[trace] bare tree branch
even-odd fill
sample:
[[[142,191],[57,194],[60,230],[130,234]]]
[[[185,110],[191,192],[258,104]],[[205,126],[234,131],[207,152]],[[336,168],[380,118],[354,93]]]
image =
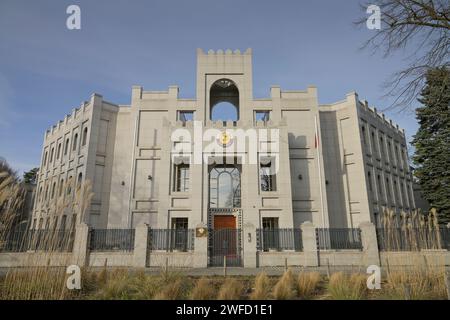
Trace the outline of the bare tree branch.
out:
[[[381,10],[381,30],[374,30],[375,34],[366,41],[361,48],[369,50],[374,54],[381,51],[385,58],[397,51],[409,49],[413,51],[407,59],[409,63],[405,69],[394,73],[391,78],[385,81],[384,86],[386,92],[384,96],[394,98],[394,102],[385,109],[396,109],[402,111],[408,110],[416,100],[424,83],[427,70],[438,67],[450,66],[450,0],[373,0],[368,3],[361,4],[361,8],[364,12],[364,17],[355,22],[356,26],[365,27],[367,19],[366,8],[370,5],[374,4],[379,6]]]

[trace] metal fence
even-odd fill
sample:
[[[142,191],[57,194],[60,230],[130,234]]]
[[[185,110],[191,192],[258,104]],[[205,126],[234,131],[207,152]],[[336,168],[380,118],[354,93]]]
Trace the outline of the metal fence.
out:
[[[317,245],[319,250],[344,250],[349,249],[358,250],[362,250],[361,234],[361,230],[358,228],[317,228],[316,233]]]
[[[16,252],[39,251],[44,251],[51,252],[55,251],[62,252],[72,252],[75,234],[75,230],[58,230],[60,229],[52,230],[44,229],[42,230],[22,230],[12,231],[6,234],[0,241],[0,252]]]
[[[450,230],[444,227],[431,229],[425,228],[377,228],[377,234],[378,246],[380,251],[417,251],[429,249],[445,249],[450,250]]]
[[[450,250],[450,228],[446,227],[441,227],[440,229],[440,233],[441,239],[442,249]]]
[[[242,255],[242,229],[233,229],[225,228],[223,229],[208,229],[208,266],[213,267],[231,266],[234,267],[242,267],[243,262]]]
[[[260,251],[272,251],[270,250],[279,251],[287,250],[302,251],[303,249],[302,238],[302,234],[301,229],[287,228],[283,228],[279,229],[257,229],[257,249]]]
[[[149,250],[180,251],[184,252],[194,250],[194,243],[195,233],[194,229],[148,229],[148,246]]]
[[[89,246],[90,251],[134,251],[135,229],[94,229],[90,231]]]

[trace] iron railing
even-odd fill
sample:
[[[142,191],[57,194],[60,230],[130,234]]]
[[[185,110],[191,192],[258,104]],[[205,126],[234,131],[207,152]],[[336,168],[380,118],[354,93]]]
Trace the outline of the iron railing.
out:
[[[90,231],[89,249],[92,251],[134,251],[135,229],[94,229]]]
[[[220,267],[225,265],[236,267],[241,267],[243,262],[242,257],[242,229],[229,229],[226,228],[222,229],[208,229],[208,266],[213,267]]]
[[[41,230],[20,230],[8,232],[0,241],[0,252],[15,252],[38,251],[46,251],[51,252],[55,251],[64,252],[72,252],[75,234],[75,230],[63,230],[57,229],[55,230],[43,229]]]
[[[301,251],[303,250],[302,238],[302,234],[301,229],[287,228],[282,228],[278,229],[258,229],[256,234],[257,238],[257,249],[260,251],[272,251],[270,250],[282,251],[286,250]]]
[[[195,234],[194,229],[148,229],[148,246],[149,250],[180,251],[184,252],[194,250],[194,242]]]
[[[417,251],[429,249],[445,249],[450,250],[450,230],[446,227],[427,229],[429,228],[412,228],[408,227],[404,228],[400,227],[394,228],[377,228],[377,234],[378,246],[380,251]]]
[[[317,228],[316,231],[317,246],[319,250],[362,250],[361,230],[357,228]]]

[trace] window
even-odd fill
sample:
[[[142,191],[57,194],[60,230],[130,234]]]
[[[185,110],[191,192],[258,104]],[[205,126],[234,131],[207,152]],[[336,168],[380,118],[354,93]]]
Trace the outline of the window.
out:
[[[368,175],[368,183],[369,191],[371,192],[373,191],[372,180],[371,173],[369,170]]]
[[[60,229],[63,230],[66,228],[66,224],[67,216],[65,215],[63,215],[61,220]]]
[[[188,192],[189,190],[189,164],[187,164],[181,163],[183,164],[176,164],[174,167],[174,191],[181,192]]]
[[[70,143],[69,138],[67,138],[65,143],[64,154],[65,155],[67,155]]]
[[[396,179],[394,179],[394,190],[395,202],[397,203],[397,207],[400,203],[399,204],[398,192],[398,187]]]
[[[362,134],[363,143],[366,147],[367,143],[366,138],[366,134],[365,125],[363,125],[361,126]]]
[[[74,214],[72,216],[70,228],[73,230],[75,229],[77,221],[77,216],[78,215]]]
[[[390,185],[389,178],[386,178],[386,196],[388,204],[391,202],[391,190]]]
[[[381,183],[381,177],[379,173],[377,176],[377,188],[380,200],[381,200],[382,196]]]
[[[88,127],[84,128],[83,133],[82,142],[82,146],[85,146],[87,142],[88,128],[86,128]]]
[[[58,217],[54,217],[53,228],[55,231],[57,229],[58,223]]]
[[[51,193],[51,199],[54,199],[55,192],[56,186],[56,182],[53,182]]]
[[[397,165],[400,165],[400,160],[398,151],[398,147],[399,146],[395,145],[395,153],[396,161]]]
[[[43,226],[43,218],[40,218],[39,221],[38,229],[40,230]]]
[[[32,229],[34,229],[32,230],[36,229],[37,219],[33,219]]]
[[[54,152],[54,148],[52,148],[51,151],[50,155],[50,159],[49,163],[52,163],[53,161]]]
[[[43,193],[42,192],[42,185],[39,189],[38,196],[38,201],[41,202],[42,200]]]
[[[67,182],[67,195],[70,195],[72,191],[72,185],[71,187],[72,181],[72,176],[70,176]]]
[[[61,151],[61,143],[59,143],[57,149],[57,161],[60,157]]]
[[[261,158],[260,167],[260,187],[261,191],[276,191],[276,177],[275,162],[273,158]]]
[[[47,163],[47,158],[48,152],[46,151],[44,155],[43,163],[44,167]]]
[[[382,136],[380,136],[380,152],[381,158],[384,158],[384,141]]]
[[[172,218],[172,236],[171,249],[174,250],[183,251],[187,251],[188,247],[188,218]]]
[[[58,196],[61,197],[63,192],[64,181],[65,180],[61,179],[59,189]]]
[[[390,141],[389,140],[388,145],[389,160],[391,163],[392,165],[393,163],[392,150],[392,146]]]
[[[375,154],[377,153],[377,149],[375,136],[375,132],[373,130],[371,133],[372,141],[372,145],[374,155]]]
[[[46,201],[48,197],[48,184],[45,189],[45,194],[44,201]]]
[[[209,178],[209,202],[210,208],[240,208],[241,204],[241,200],[240,167],[237,165],[228,165],[218,164],[211,167]]]
[[[278,218],[274,218],[270,217],[271,218],[263,218],[262,221],[263,230],[271,230],[278,229]]]
[[[82,183],[83,176],[81,172],[78,174],[77,184],[77,188],[80,188]]]
[[[77,147],[78,134],[75,134],[72,147],[72,151],[75,151]]]
[[[256,121],[261,121],[266,122],[270,120],[270,111],[255,111],[254,119],[256,123]]]
[[[177,119],[178,121],[182,121],[184,123],[188,121],[194,121],[194,111],[178,111],[177,115]]]
[[[48,217],[46,218],[45,229],[48,230],[50,226],[50,217]]]
[[[269,217],[267,218],[262,218],[263,235],[262,239],[263,245],[263,250],[265,251],[274,250],[278,250],[280,249],[278,223],[278,218]]]

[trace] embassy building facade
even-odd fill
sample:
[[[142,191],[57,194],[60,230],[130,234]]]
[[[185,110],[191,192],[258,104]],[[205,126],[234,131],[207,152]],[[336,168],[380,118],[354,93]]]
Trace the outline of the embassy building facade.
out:
[[[45,133],[33,215],[33,228],[38,229],[51,226],[63,228],[82,222],[95,229],[133,228],[144,223],[150,228],[167,229],[194,229],[200,226],[210,230],[241,229],[247,224],[266,230],[298,227],[309,220],[318,228],[355,228],[367,221],[379,226],[381,213],[386,207],[398,213],[413,211],[415,206],[404,131],[359,99],[356,93],[348,93],[343,101],[319,106],[317,90],[313,85],[302,91],[283,91],[277,86],[270,87],[270,98],[253,99],[252,51],[204,51],[198,48],[196,99],[180,99],[177,86],[170,86],[167,91],[146,91],[140,86],[133,86],[130,105],[119,105],[103,100],[101,95],[95,94]],[[93,197],[84,216],[80,217],[57,209],[56,201],[73,196],[74,189],[86,181],[92,184]]]

